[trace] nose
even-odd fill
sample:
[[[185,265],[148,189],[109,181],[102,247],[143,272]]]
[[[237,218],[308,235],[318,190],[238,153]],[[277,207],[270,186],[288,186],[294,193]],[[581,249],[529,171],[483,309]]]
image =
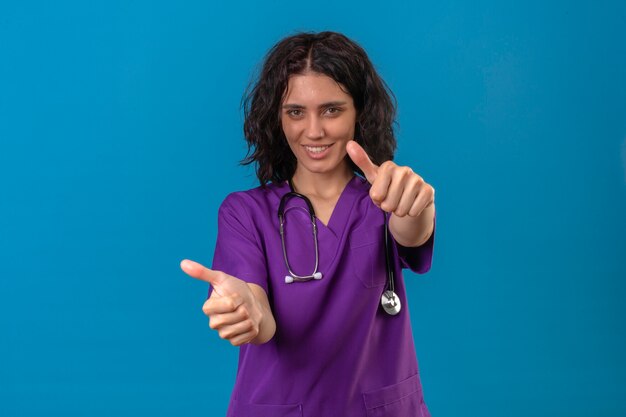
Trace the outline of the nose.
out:
[[[308,139],[319,139],[323,138],[325,134],[324,131],[322,122],[318,116],[314,115],[309,118],[305,134]]]

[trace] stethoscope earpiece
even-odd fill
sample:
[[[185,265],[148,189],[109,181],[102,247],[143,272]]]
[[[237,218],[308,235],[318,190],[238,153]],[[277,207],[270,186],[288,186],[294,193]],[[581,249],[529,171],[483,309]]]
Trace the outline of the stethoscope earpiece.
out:
[[[321,280],[323,276],[321,272],[317,272],[313,274],[312,273],[312,278],[316,280]],[[286,275],[285,278],[285,283],[289,284],[294,282],[294,277],[290,275]]]

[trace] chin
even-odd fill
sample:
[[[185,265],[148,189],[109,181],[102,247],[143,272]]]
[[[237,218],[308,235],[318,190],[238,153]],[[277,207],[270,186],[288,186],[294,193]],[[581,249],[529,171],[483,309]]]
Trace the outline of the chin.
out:
[[[325,163],[323,164],[303,164],[303,168],[312,173],[319,174],[325,174],[329,173],[338,172],[337,173],[341,171],[341,164],[337,163],[329,164]]]

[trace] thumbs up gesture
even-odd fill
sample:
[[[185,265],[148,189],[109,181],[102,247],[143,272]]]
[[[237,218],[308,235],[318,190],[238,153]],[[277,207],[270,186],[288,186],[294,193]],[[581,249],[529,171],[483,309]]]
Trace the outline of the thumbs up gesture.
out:
[[[275,331],[275,323],[265,291],[258,285],[248,283],[235,277],[222,272],[209,269],[198,263],[184,259],[181,263],[181,269],[191,277],[207,282],[213,287],[213,292],[203,306],[203,313],[209,317],[209,325],[212,329],[217,330],[220,337],[229,341],[234,346],[239,346],[246,343],[253,343],[257,344],[264,343],[272,337]]]
[[[370,196],[374,203],[386,212],[392,213],[398,217],[418,217],[428,207],[434,203],[434,188],[427,183],[408,166],[399,166],[391,161],[387,161],[378,166],[373,163],[363,148],[356,141],[349,141],[346,145],[347,152],[352,161],[362,170],[367,180],[371,185]]]

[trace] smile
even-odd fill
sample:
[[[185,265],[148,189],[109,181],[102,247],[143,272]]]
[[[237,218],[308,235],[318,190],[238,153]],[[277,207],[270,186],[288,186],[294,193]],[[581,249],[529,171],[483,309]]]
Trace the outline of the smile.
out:
[[[303,145],[307,151],[312,153],[317,154],[322,152],[329,148],[329,147],[333,145],[317,146],[311,146]]]

